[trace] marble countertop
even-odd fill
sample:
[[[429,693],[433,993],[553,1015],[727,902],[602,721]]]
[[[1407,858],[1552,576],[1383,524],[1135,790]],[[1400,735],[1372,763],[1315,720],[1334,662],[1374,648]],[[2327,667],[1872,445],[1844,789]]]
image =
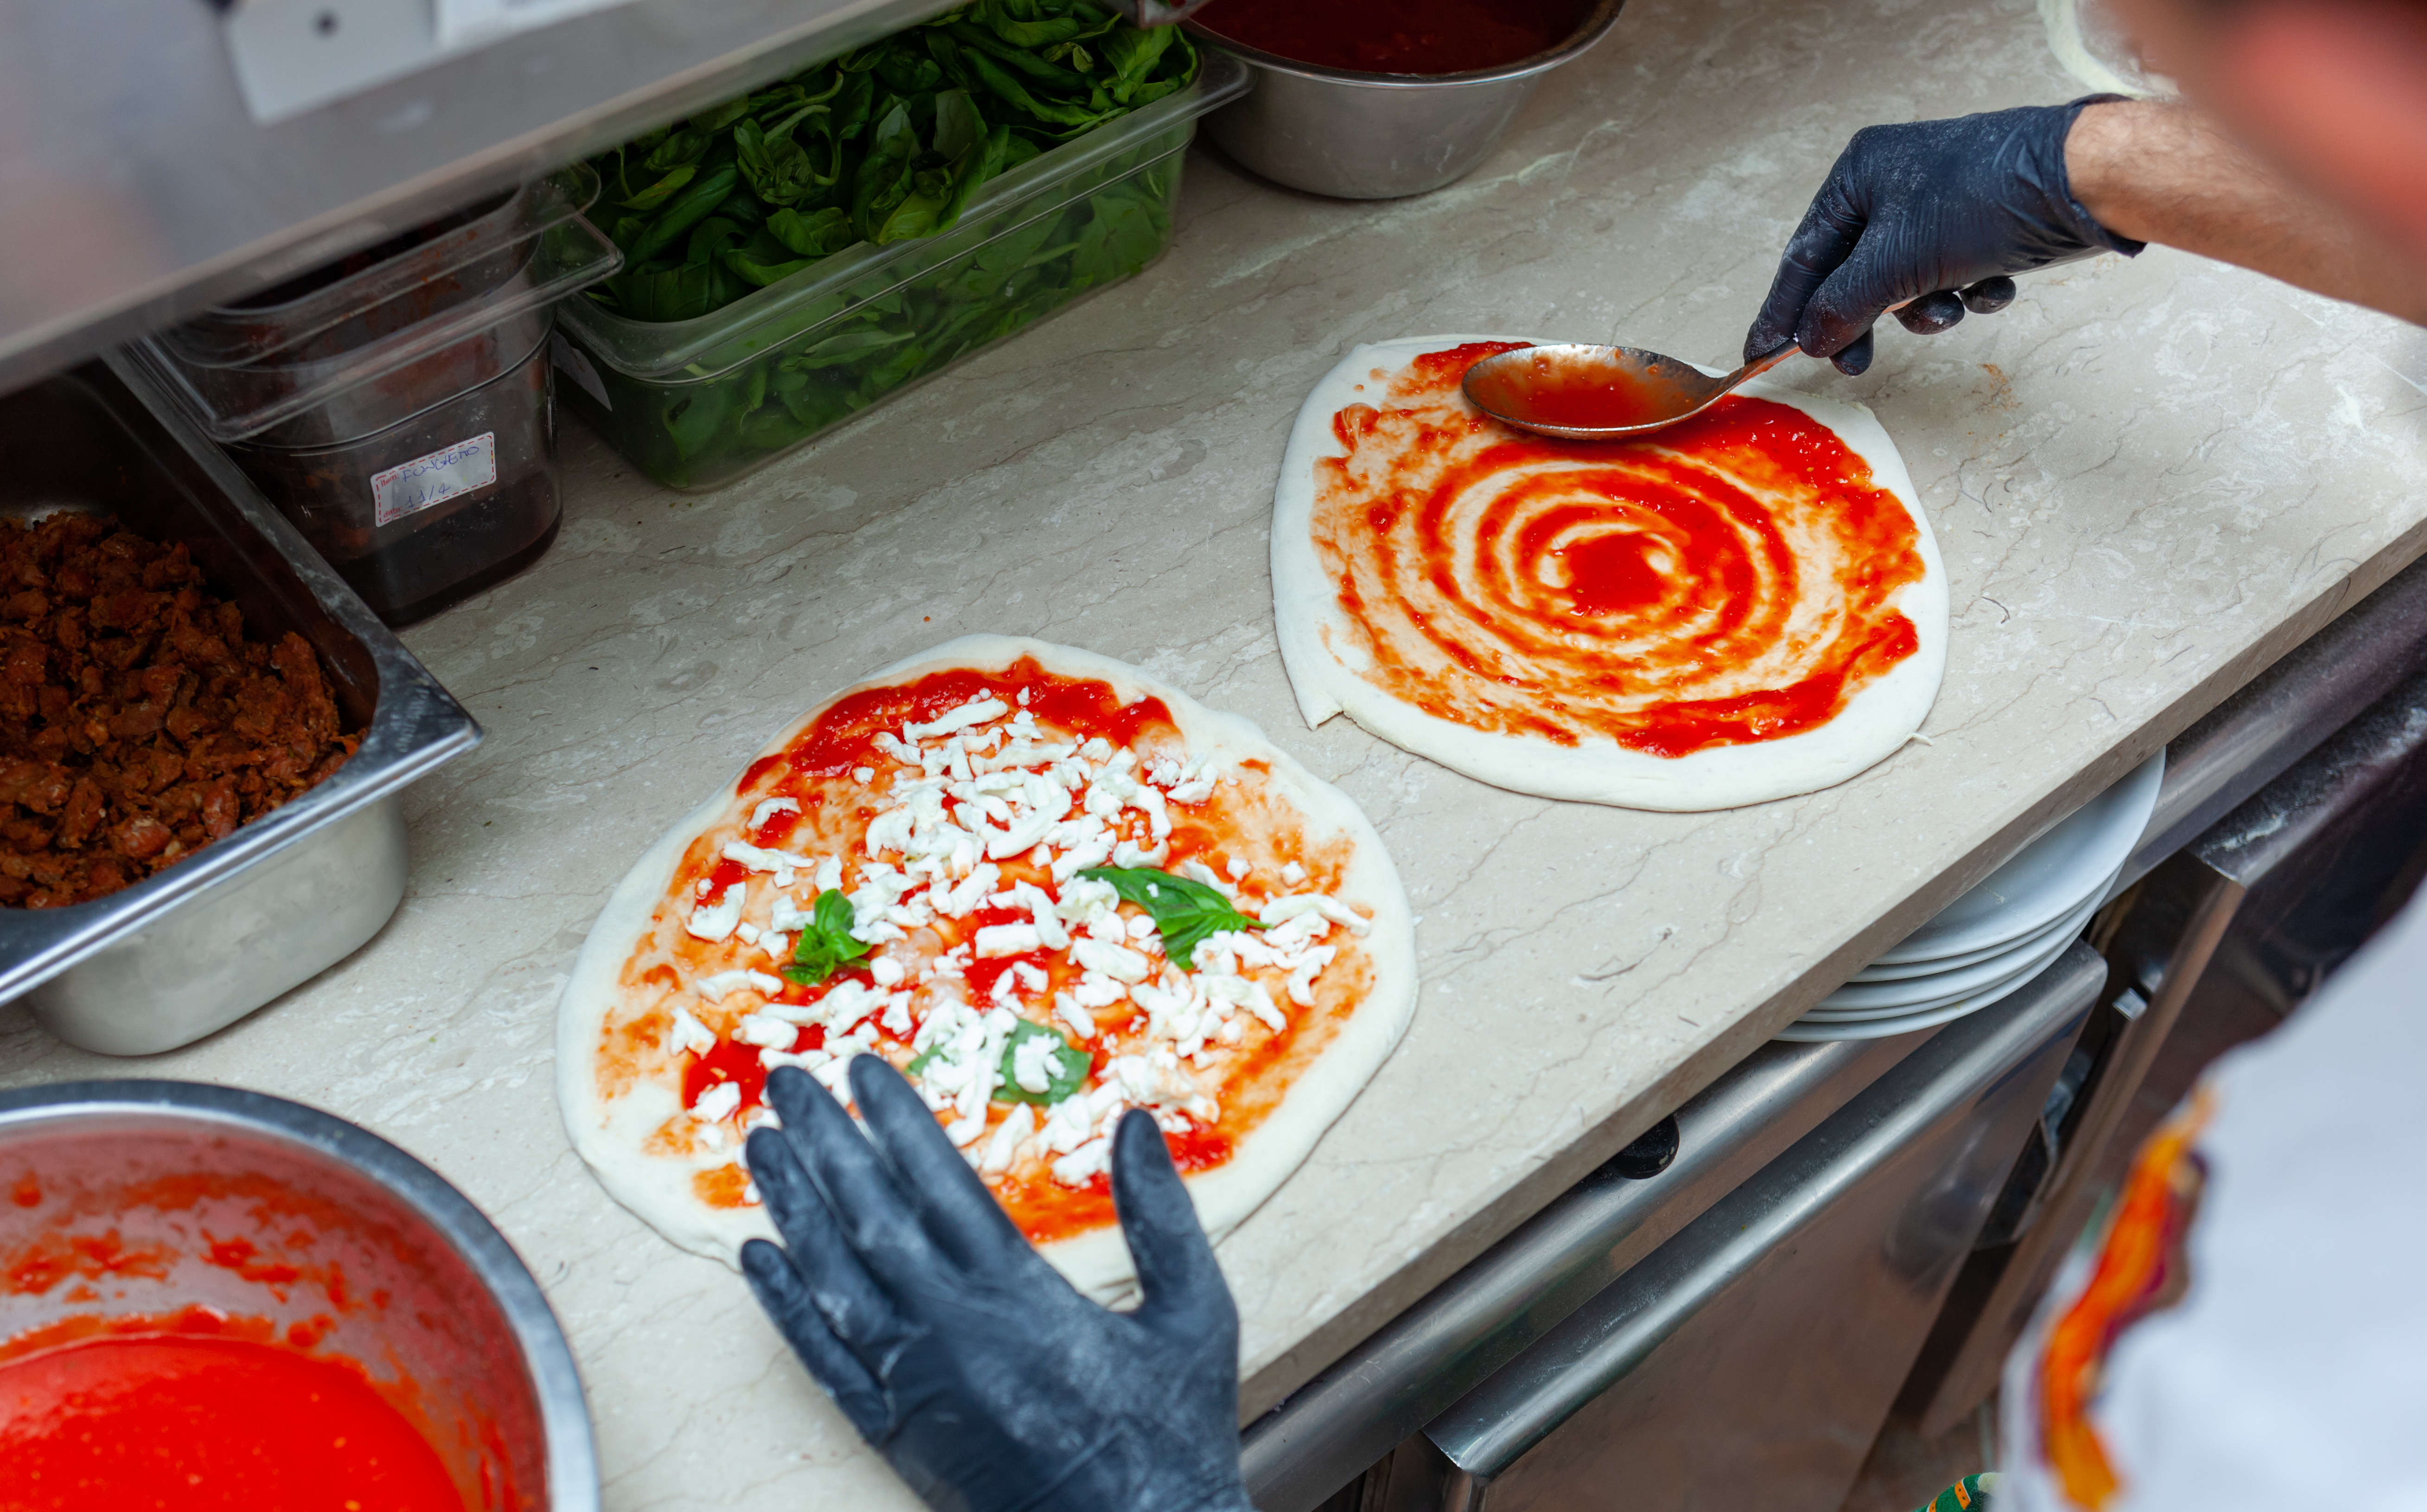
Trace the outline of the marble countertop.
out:
[[[585,1373],[615,1512],[916,1505],[793,1363],[730,1270],[675,1250],[606,1197],[567,1146],[551,1090],[552,1009],[565,971],[608,888],[650,839],[822,693],[906,652],[969,630],[1038,635],[1128,659],[1264,729],[1367,808],[1390,844],[1419,911],[1422,1001],[1409,1037],[1298,1175],[1221,1248],[1246,1322],[1244,1410],[1260,1412],[1718,1073],[2045,823],[2122,772],[2427,545],[2422,333],[2161,249],[2029,278],[2015,307],[1929,341],[1884,330],[1875,369],[1852,382],[1808,364],[1780,374],[1869,402],[1905,453],[1952,576],[1951,660],[1923,742],[1832,791],[1724,813],[1651,814],[1549,803],[1486,788],[1335,723],[1310,731],[1295,712],[1270,626],[1266,515],[1287,427],[1308,387],[1353,343],[1432,332],[1548,331],[1715,359],[1734,352],[1793,220],[1852,129],[2082,92],[2049,61],[2030,0],[1831,5],[1818,0],[1636,0],[1604,46],[1549,79],[1493,157],[1464,183],[1409,202],[1350,204],[1277,191],[1196,149],[1175,249],[1155,268],[735,487],[699,497],[657,489],[578,426],[565,434],[565,527],[540,565],[406,636],[489,731],[485,744],[410,792],[414,873],[397,918],[358,955],[204,1044],[138,1063],[68,1050],[14,1008],[0,1015],[0,1085],[129,1073],[242,1083],[339,1111],[429,1160],[495,1217],[548,1290]]]

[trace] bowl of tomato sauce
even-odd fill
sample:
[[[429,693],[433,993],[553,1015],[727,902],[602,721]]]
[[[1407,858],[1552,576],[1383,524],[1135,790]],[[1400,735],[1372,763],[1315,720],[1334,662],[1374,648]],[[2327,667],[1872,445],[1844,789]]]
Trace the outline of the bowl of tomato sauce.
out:
[[[1340,199],[1393,199],[1440,188],[1471,171],[1488,156],[1517,112],[1550,71],[1581,56],[1614,26],[1623,0],[1211,0],[1182,24],[1197,41],[1237,57],[1252,73],[1254,89],[1207,118],[1204,128],[1221,149],[1247,170],[1284,186]]]
[[[0,1093],[0,1480],[8,1512],[130,1508],[174,1512],[306,1508],[350,1512],[596,1512],[598,1478],[582,1388],[561,1328],[535,1281],[502,1236],[459,1191],[399,1148],[332,1114],[256,1092],[173,1081],[109,1080]]]

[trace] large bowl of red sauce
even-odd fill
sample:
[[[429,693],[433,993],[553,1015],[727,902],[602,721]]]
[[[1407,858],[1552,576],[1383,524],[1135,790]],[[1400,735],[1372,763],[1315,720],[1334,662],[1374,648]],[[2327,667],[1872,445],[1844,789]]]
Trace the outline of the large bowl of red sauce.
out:
[[[565,1341],[537,1284],[497,1230],[444,1179],[394,1146],[327,1114],[255,1092],[170,1081],[112,1080],[0,1093],[0,1497],[8,1512],[139,1507],[154,1512],[343,1508],[355,1512],[596,1512],[597,1474],[582,1390]]]
[[[1429,191],[1453,182],[1481,164],[1546,73],[1586,52],[1616,24],[1621,0],[1214,0],[1183,24],[1197,41],[1237,57],[1254,75],[1250,93],[1207,117],[1204,128],[1224,152],[1253,172],[1291,187],[1342,199],[1394,198]]]

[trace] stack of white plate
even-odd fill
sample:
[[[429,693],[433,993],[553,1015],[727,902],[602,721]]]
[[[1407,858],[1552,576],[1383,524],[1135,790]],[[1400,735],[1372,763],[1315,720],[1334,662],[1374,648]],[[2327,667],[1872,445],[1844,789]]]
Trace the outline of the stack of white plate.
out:
[[[1780,1033],[1782,1040],[1810,1042],[1885,1037],[1944,1023],[1983,1008],[2020,989],[2065,951],[2107,899],[2153,813],[2163,772],[2162,751],[2036,840]]]

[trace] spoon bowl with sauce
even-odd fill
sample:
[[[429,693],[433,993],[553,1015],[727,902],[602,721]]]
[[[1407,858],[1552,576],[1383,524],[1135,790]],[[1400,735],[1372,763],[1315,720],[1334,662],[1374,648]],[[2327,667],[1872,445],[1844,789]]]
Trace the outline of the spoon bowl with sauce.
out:
[[[1616,440],[1644,435],[1696,415],[1746,382],[1775,366],[1799,350],[1792,340],[1726,374],[1715,377],[1688,363],[1648,350],[1619,346],[1553,345],[1517,349],[1486,358],[1467,370],[1462,386],[1467,398],[1494,420],[1520,430],[1569,440]]]

